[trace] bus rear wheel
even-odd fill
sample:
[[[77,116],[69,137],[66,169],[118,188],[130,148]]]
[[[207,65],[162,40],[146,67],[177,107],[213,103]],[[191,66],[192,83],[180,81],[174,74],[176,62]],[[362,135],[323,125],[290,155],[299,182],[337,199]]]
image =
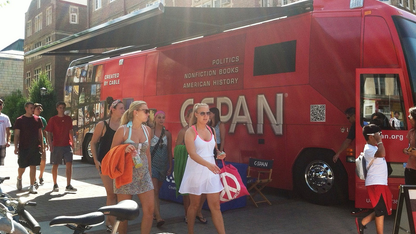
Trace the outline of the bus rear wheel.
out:
[[[94,159],[91,150],[91,144],[92,135],[93,134],[89,133],[85,135],[82,147],[83,156],[83,160],[89,163],[94,164]]]
[[[342,203],[347,201],[348,197],[348,181],[347,174],[341,162],[333,163],[332,158],[334,154],[333,151],[322,149],[308,149],[303,152],[296,161],[293,170],[294,189],[306,200],[312,203],[323,205],[333,205]]]

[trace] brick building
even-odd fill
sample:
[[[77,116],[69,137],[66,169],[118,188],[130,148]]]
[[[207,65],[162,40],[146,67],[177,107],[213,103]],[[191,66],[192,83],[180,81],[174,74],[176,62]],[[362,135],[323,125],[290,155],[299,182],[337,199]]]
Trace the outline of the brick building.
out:
[[[269,7],[280,6],[295,2],[300,0],[160,0],[162,1],[156,0],[88,0],[89,15],[90,17],[89,27],[92,27],[135,11],[161,2],[166,6],[183,7]]]
[[[24,51],[26,52],[53,42],[66,37],[80,31],[87,29],[87,0],[32,0],[28,9],[25,15],[25,19],[26,25],[25,30]],[[25,58],[24,64],[23,83],[24,94],[28,95],[28,90],[33,80],[36,80],[41,73],[46,74],[52,82],[54,88],[57,93],[58,97],[63,97],[63,86],[67,67],[72,60],[79,57],[73,56],[49,56],[45,55],[32,58]]]
[[[6,96],[19,89],[22,91],[23,84],[23,80],[20,78],[23,77],[23,39],[19,39],[2,50],[0,52],[0,98],[4,98]]]

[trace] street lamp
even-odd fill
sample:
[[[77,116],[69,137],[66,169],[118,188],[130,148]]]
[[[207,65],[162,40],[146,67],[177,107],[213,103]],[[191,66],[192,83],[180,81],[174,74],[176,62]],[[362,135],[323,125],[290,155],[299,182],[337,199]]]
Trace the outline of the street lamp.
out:
[[[46,95],[47,91],[48,90],[44,87],[40,88],[40,94],[42,97]]]

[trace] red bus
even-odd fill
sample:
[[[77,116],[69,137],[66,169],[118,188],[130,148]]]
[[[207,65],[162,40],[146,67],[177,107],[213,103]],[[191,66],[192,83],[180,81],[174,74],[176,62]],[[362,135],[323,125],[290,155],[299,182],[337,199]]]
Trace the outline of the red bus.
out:
[[[150,108],[166,111],[166,125],[175,140],[177,132],[185,125],[184,112],[195,103],[204,102],[220,109],[222,122],[226,123],[226,144],[227,160],[247,164],[249,158],[274,159],[272,187],[287,190],[294,190],[310,202],[327,205],[355,199],[357,207],[370,207],[364,183],[355,176],[355,158],[362,151],[365,141],[361,133],[361,126],[367,123],[374,112],[381,112],[389,118],[397,111],[403,124],[401,129],[383,131],[383,138],[387,151],[387,159],[393,170],[388,180],[396,203],[398,196],[398,185],[404,183],[404,167],[407,157],[400,152],[407,144],[406,135],[410,125],[406,117],[407,109],[415,104],[416,74],[416,16],[381,2],[373,0],[315,0],[312,7],[307,11],[191,40],[100,60],[94,57],[73,62],[68,70],[65,85],[65,101],[73,119],[76,152],[89,158],[88,146],[95,124],[107,117],[106,97],[121,99],[127,106],[134,100],[145,100]],[[335,164],[332,157],[346,138],[351,126],[343,112],[350,107],[356,107],[356,140]]]

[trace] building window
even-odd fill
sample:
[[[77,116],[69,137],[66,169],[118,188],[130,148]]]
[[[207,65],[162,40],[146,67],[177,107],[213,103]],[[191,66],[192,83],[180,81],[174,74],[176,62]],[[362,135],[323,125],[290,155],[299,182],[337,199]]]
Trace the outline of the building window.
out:
[[[289,0],[282,0],[282,5],[287,5],[289,2]]]
[[[27,37],[28,37],[32,35],[32,22],[30,19],[27,23],[27,27],[25,28],[27,28],[27,32],[26,33]]]
[[[45,41],[45,45],[50,44],[52,41],[50,36],[48,37],[46,37]]]
[[[37,32],[41,30],[42,28],[42,13],[41,13],[35,17],[35,32]]]
[[[416,12],[416,0],[413,0],[413,4],[412,9],[415,14]]]
[[[47,77],[50,82],[51,80],[51,64],[47,64],[45,67],[45,72]]]
[[[70,23],[73,24],[78,24],[78,7],[76,7],[70,6]]]
[[[30,88],[31,80],[31,75],[30,71],[26,73],[26,79],[25,83],[26,85],[26,89],[29,89]]]
[[[41,68],[36,68],[34,71],[34,81],[38,81],[40,74],[42,70]]]
[[[41,0],[37,0],[37,7],[38,9],[41,8]]]
[[[102,0],[95,0],[95,10],[97,10],[101,8],[102,6]]]
[[[52,7],[48,7],[46,10],[46,26],[51,25],[52,23]]]
[[[399,2],[398,0],[399,6],[403,6],[403,0],[399,0]]]
[[[111,0],[108,2],[114,2],[116,0]]]
[[[406,0],[406,7],[409,11],[410,9],[410,0]]]
[[[270,7],[270,0],[262,0],[261,3],[262,3],[262,7]],[[284,5],[284,2],[286,1],[283,0],[282,4]]]

